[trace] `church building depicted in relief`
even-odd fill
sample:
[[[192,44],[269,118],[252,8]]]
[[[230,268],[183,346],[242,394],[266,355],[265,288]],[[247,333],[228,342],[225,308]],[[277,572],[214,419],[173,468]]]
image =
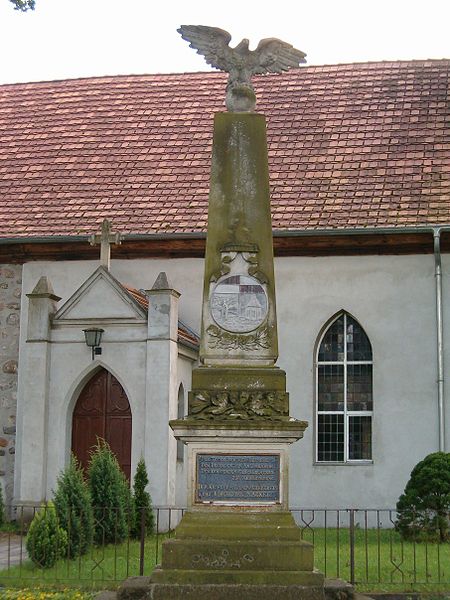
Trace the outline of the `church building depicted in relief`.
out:
[[[126,476],[131,479],[141,455],[146,461],[154,505],[184,506],[188,495],[184,445],[176,440],[167,422],[186,415],[192,370],[198,364],[205,242],[214,113],[222,110],[226,76],[221,73],[105,77],[0,86],[0,481],[7,504],[36,504],[50,496],[72,450],[85,467],[97,436],[108,440]],[[393,508],[415,464],[429,453],[450,448],[450,238],[450,148],[448,126],[450,59],[305,67],[282,75],[254,77],[258,111],[266,114],[274,247],[279,350],[278,365],[286,371],[292,416],[310,422],[303,439],[290,450],[290,506],[305,508]],[[252,278],[231,273],[211,294],[211,319],[228,330],[246,334],[248,344],[264,343],[251,333],[267,317],[268,303],[265,289]],[[221,400],[218,394],[211,407],[220,414]],[[251,405],[258,410],[256,393]]]

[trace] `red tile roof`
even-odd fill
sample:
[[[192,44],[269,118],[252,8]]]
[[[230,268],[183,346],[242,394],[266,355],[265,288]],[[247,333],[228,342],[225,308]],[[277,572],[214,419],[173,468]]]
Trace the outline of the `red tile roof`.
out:
[[[118,231],[135,234],[196,232],[205,231],[208,194],[213,113],[223,108],[225,74],[215,72],[207,73],[110,77],[0,86],[0,237],[74,235],[96,232],[105,217],[110,218]],[[267,114],[273,221],[275,230],[400,226],[450,223],[450,149],[448,129],[448,100],[450,59],[307,67],[281,75],[255,77],[259,111]]]
[[[149,303],[148,298],[143,292],[125,284],[121,284],[125,290],[144,310],[148,312]]]
[[[181,343],[198,350],[200,339],[198,335],[181,321],[178,321],[178,343]],[[149,303],[148,296],[142,291],[127,285],[121,284],[127,293],[143,308],[148,312]]]

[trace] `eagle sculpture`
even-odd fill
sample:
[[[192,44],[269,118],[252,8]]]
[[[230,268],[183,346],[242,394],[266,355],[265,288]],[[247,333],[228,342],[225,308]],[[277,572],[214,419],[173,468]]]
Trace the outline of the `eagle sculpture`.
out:
[[[256,103],[256,98],[250,78],[255,74],[278,73],[294,68],[298,68],[301,63],[305,63],[306,54],[287,43],[275,38],[267,38],[260,41],[255,51],[249,50],[249,39],[243,39],[234,49],[229,46],[231,35],[227,32],[219,28],[197,25],[182,25],[177,31],[181,34],[182,38],[190,43],[190,47],[196,50],[198,54],[203,55],[207,63],[216,68],[229,73],[226,97],[226,105],[228,110],[232,112],[250,112],[254,110]]]

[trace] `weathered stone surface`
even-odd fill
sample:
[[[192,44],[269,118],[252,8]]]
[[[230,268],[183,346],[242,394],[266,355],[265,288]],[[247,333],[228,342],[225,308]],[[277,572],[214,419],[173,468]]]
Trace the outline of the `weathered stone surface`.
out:
[[[47,276],[42,276],[31,293],[26,295],[29,297],[33,297],[42,296],[46,298],[49,297],[56,300],[61,299],[55,295],[51,282]]]
[[[238,113],[234,114],[217,113],[215,117],[208,219],[208,232],[206,245],[200,359],[205,365],[225,366],[229,365],[268,366],[274,365],[278,355],[273,266],[273,255],[265,119],[262,115]],[[230,331],[218,326],[211,313],[210,298],[214,291],[229,275],[236,278],[245,277],[254,279],[258,285],[264,289],[268,304],[264,320],[254,331],[242,333]]]
[[[167,276],[165,272],[160,272],[152,287],[153,290],[167,290],[172,289],[172,288],[169,283]]]
[[[162,566],[165,570],[169,568],[219,571],[230,569],[254,571],[273,570],[277,569],[291,571],[299,569],[306,571],[313,569],[313,548],[311,544],[288,541],[262,541],[221,540],[220,545],[214,540],[205,541],[173,539],[165,542]]]
[[[150,590],[151,578],[146,576],[140,577],[131,577],[124,581],[120,587],[118,588],[117,595],[118,600],[138,600],[146,598],[150,598]]]
[[[323,575],[313,572],[269,570],[259,571],[249,571],[227,570],[218,571],[204,570],[186,570],[182,569],[164,570],[156,568],[152,575],[152,582],[156,583],[185,584],[205,585],[212,584],[239,584],[260,586],[281,585],[296,585],[317,587],[321,586],[323,589]]]
[[[296,526],[291,513],[287,512],[271,513],[267,512],[255,513],[217,513],[211,512],[205,520],[200,517],[204,513],[186,512],[176,531],[176,539],[201,539],[206,540],[210,539],[231,540],[258,540],[262,543],[266,540],[279,541],[301,541],[301,530]]]
[[[16,266],[8,267],[4,266],[6,267],[0,267],[0,280],[14,278],[16,272],[15,267]]]
[[[276,367],[270,368],[252,368],[247,366],[247,368],[222,368],[218,367],[210,368],[201,367],[194,370],[193,375],[192,389],[204,389],[218,391],[225,389],[235,391],[249,388],[260,391],[269,390],[286,391],[286,377],[285,372],[281,369]]]
[[[304,430],[308,427],[308,422],[304,421],[300,421],[292,418],[287,420],[260,420],[256,421],[236,419],[223,420],[219,418],[214,420],[202,420],[188,417],[184,419],[171,420],[170,425],[178,437],[183,436],[189,431],[193,434],[194,430],[197,436],[200,431],[206,438],[213,432],[216,437],[220,431],[226,431],[228,437],[239,437],[243,438],[250,433],[254,437],[261,437],[263,432],[277,436],[282,433],[284,438],[288,437],[295,438],[291,440],[292,442],[300,439],[303,435]]]
[[[311,586],[317,588],[323,587],[324,576],[313,569],[313,545],[301,540],[300,532],[290,512],[284,511],[269,513],[256,511],[251,513],[202,511],[193,511],[185,514],[177,529],[176,537],[165,541],[162,548],[162,567],[156,568],[151,577],[152,583],[180,585],[259,585],[263,587],[274,585]]]
[[[200,420],[207,419],[236,420],[284,420],[289,419],[289,395],[286,391],[286,379],[285,372],[277,367],[267,368],[235,368],[201,367],[194,370],[193,375],[192,390],[189,394],[188,412],[190,417]]]
[[[339,579],[325,579],[324,585],[325,595],[325,600],[353,600],[355,594],[353,586],[347,582],[343,580]]]
[[[289,406],[288,393],[274,390],[260,391],[251,391],[244,389],[230,392],[226,390],[211,392],[207,390],[196,390],[189,393],[189,415],[198,419],[214,419],[218,417],[222,419],[231,419],[258,420],[262,419],[281,420],[289,418]]]
[[[8,374],[13,374],[13,375],[17,374],[18,366],[18,361],[16,360],[9,360],[3,364],[2,369],[3,373]]]
[[[11,312],[20,310],[20,305],[22,270],[22,265],[3,265],[0,269],[0,314],[1,332],[0,359],[0,424],[11,423],[11,416],[15,417],[17,397],[17,379],[20,319],[18,312]],[[12,497],[14,460],[14,454],[6,453],[2,459],[2,469],[5,474],[1,474],[4,493],[4,499],[6,504],[12,503]],[[3,432],[7,435],[15,436],[15,427],[4,427]]]
[[[252,584],[208,584],[204,585],[188,584],[151,584],[148,577],[132,577],[122,584],[117,591],[117,600],[324,600],[323,588],[298,585],[267,585],[263,586]],[[95,600],[113,600],[112,596],[103,597],[100,593]]]
[[[14,326],[19,324],[19,315],[15,313],[11,313],[7,316],[6,321],[6,322],[9,326],[10,325]]]
[[[95,596],[95,600],[116,600],[117,598],[117,592],[111,591],[104,591],[97,593]]]
[[[155,584],[150,587],[149,595],[145,597],[151,600],[324,600],[323,588],[319,587],[296,585],[269,585],[265,586],[248,584],[230,585],[217,584],[199,585],[192,584],[174,585]]]

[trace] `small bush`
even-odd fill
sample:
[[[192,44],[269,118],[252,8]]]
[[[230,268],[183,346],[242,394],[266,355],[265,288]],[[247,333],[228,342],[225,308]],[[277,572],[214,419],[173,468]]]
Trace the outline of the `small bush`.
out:
[[[48,502],[45,506],[38,511],[32,520],[26,540],[26,548],[29,556],[34,563],[40,567],[47,568],[53,567],[58,559],[66,555],[67,547],[67,533],[60,527],[55,508],[52,502]]]
[[[71,558],[85,554],[93,541],[94,523],[94,518],[89,491],[76,457],[72,455],[70,463],[57,479],[57,486],[54,499],[55,508],[60,525],[68,534],[67,556]]]
[[[128,484],[115,456],[105,440],[99,439],[92,454],[88,470],[88,482],[94,515],[94,542],[98,545],[121,542],[128,536],[128,530],[129,492]]]
[[[396,523],[396,528],[404,539],[418,541],[423,540],[446,541],[449,537],[450,483],[450,454],[442,452],[437,452],[429,455],[415,466],[403,493],[397,503],[398,517]]]
[[[132,529],[132,535],[137,538],[140,538],[142,519],[142,514],[144,511],[144,518],[146,533],[148,535],[152,534],[154,530],[154,515],[152,509],[152,504],[150,494],[146,491],[146,487],[149,481],[148,478],[145,462],[143,458],[141,458],[138,463],[134,479],[133,492],[135,511],[134,526]]]

